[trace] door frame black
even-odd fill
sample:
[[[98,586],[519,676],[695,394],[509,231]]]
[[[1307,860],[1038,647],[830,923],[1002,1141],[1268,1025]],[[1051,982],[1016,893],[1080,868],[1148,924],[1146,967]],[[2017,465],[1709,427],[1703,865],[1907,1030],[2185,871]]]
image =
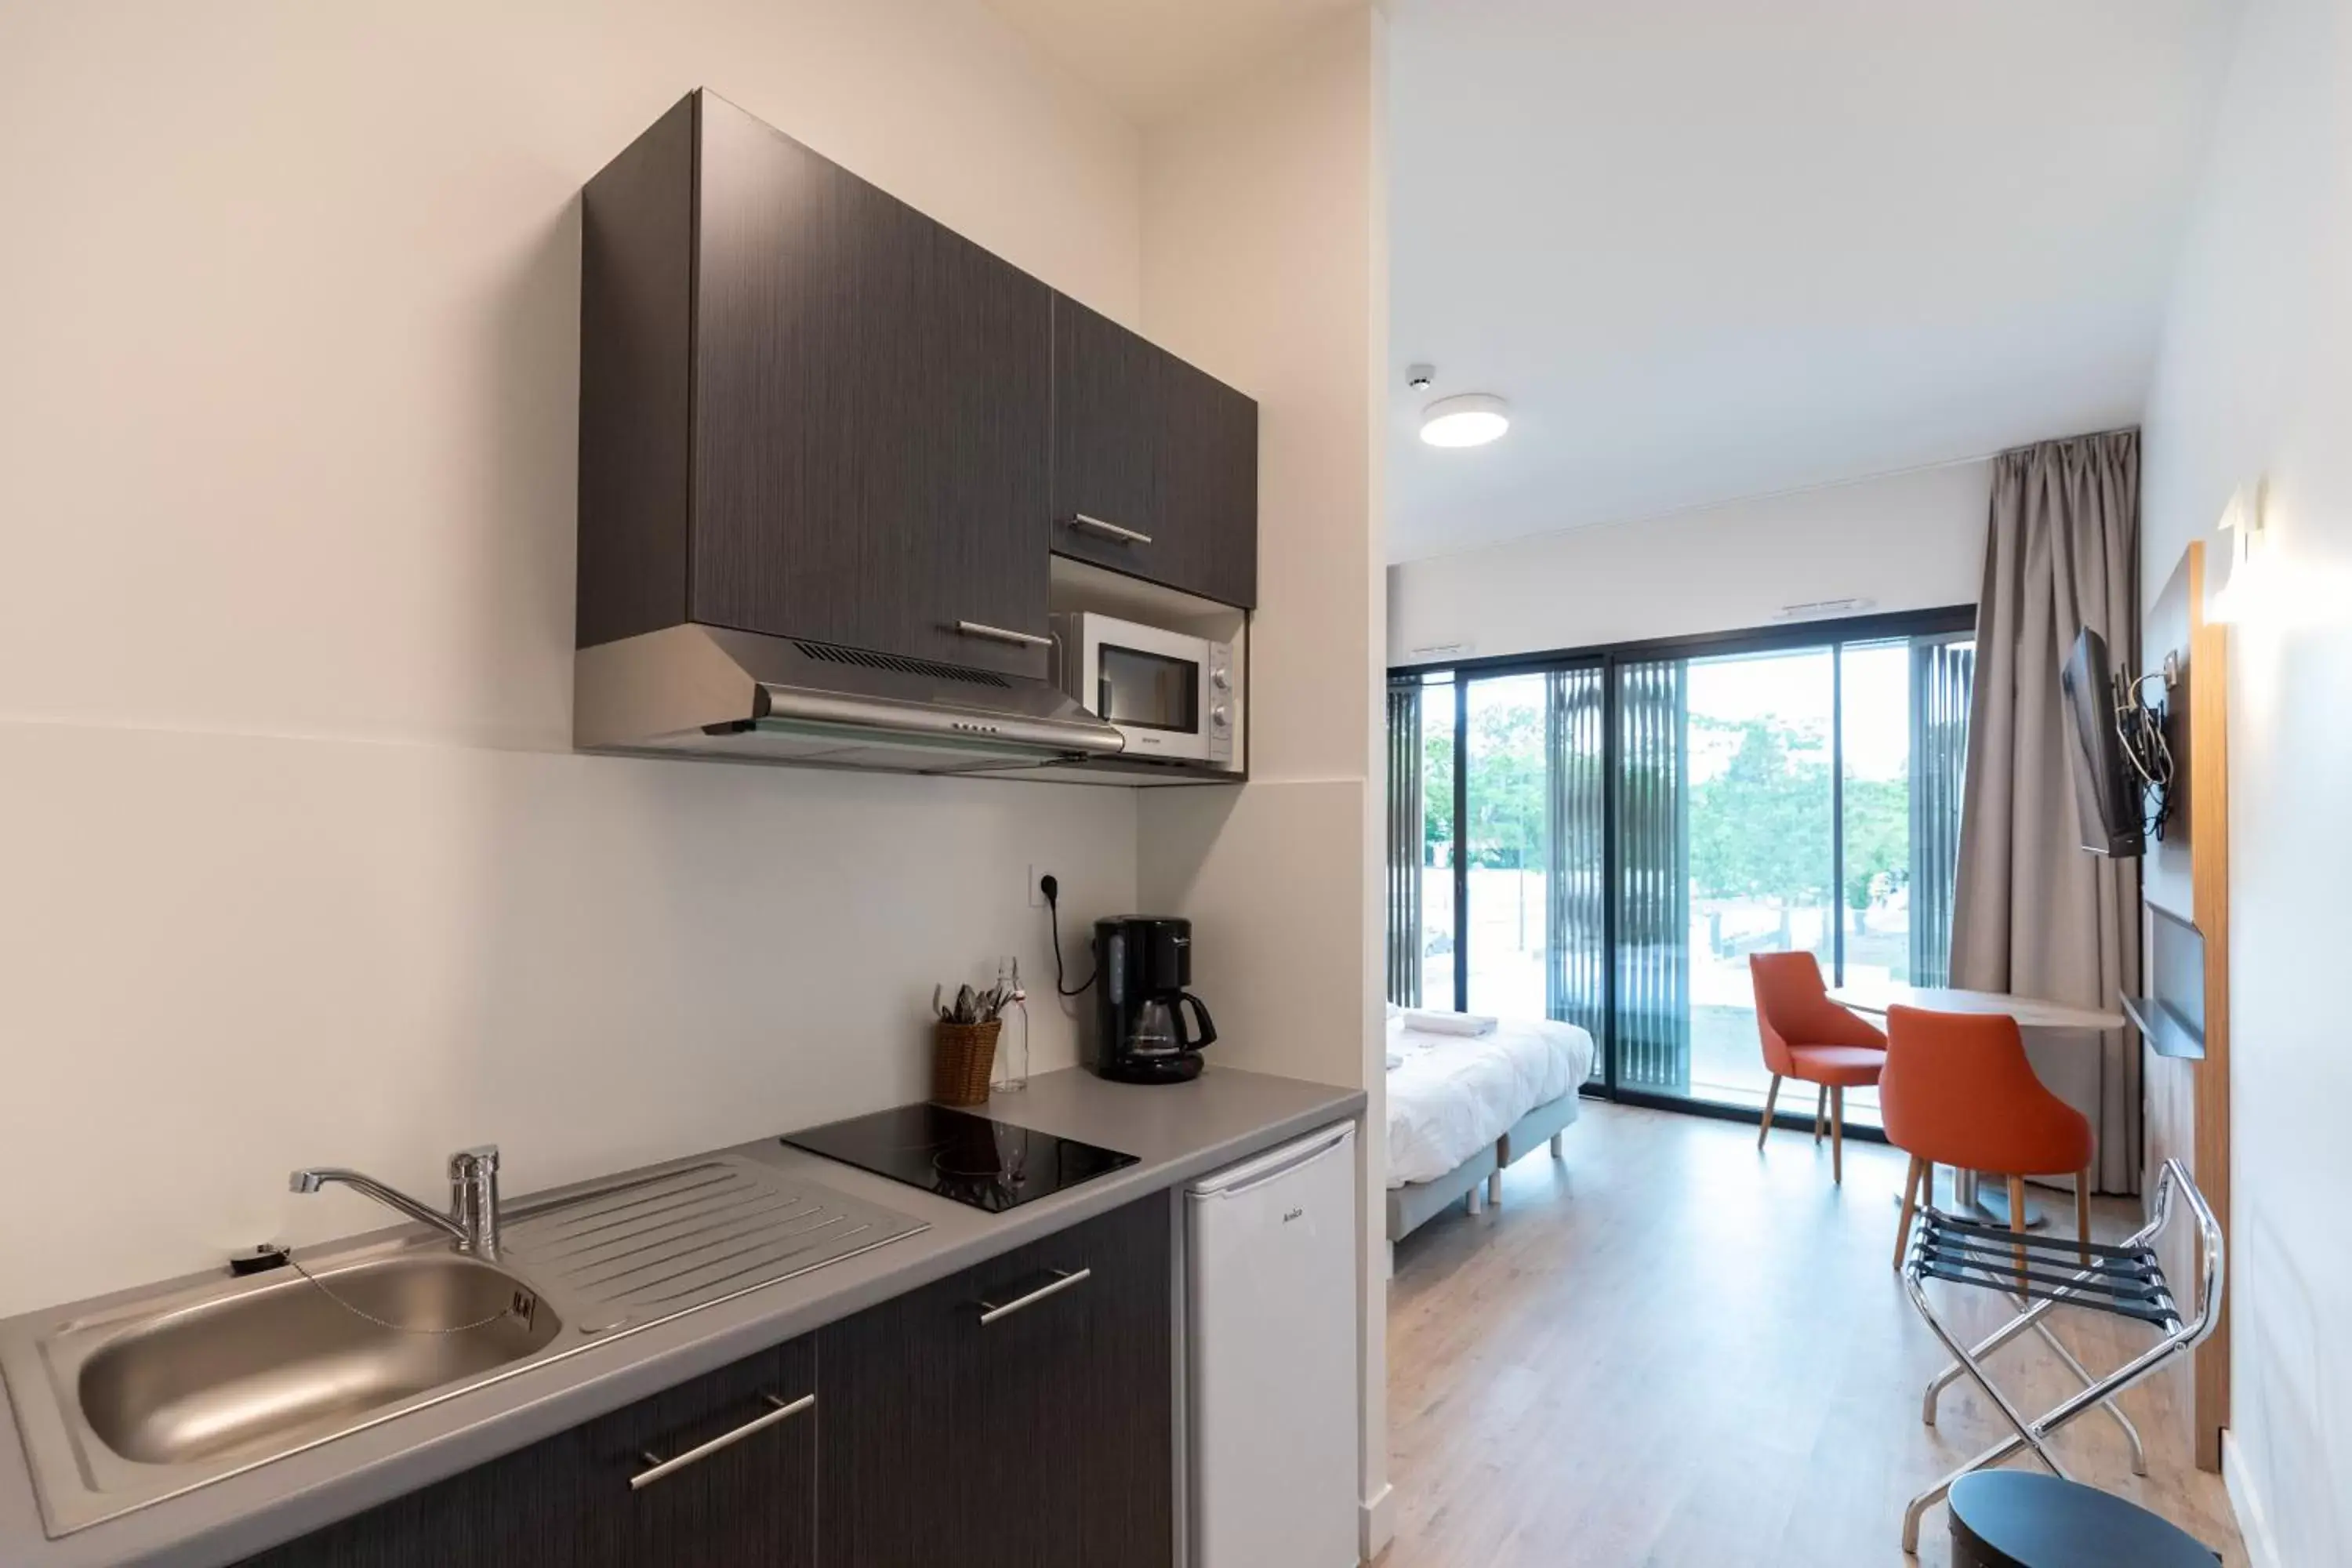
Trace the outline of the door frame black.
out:
[[[1615,770],[1620,720],[1618,668],[1627,663],[1824,647],[1832,652],[1833,717],[1832,726],[1832,921],[1834,983],[1843,983],[1844,946],[1843,892],[1843,644],[1951,635],[1976,628],[1977,606],[1958,605],[1797,621],[1772,626],[1388,667],[1389,679],[1449,675],[1454,708],[1453,784],[1454,1010],[1467,1011],[1467,688],[1473,680],[1597,665],[1603,673],[1603,748],[1611,781],[1603,791],[1603,880],[1613,890],[1618,874]],[[1633,1105],[1737,1120],[1751,1120],[1753,1111],[1621,1088],[1615,1037],[1617,981],[1616,898],[1603,898],[1603,1039],[1596,1043],[1602,1068],[1601,1082],[1582,1086],[1585,1094]],[[1776,1125],[1808,1127],[1811,1121],[1784,1111],[1775,1117]],[[1849,1135],[1870,1140],[1871,1130],[1853,1128]]]

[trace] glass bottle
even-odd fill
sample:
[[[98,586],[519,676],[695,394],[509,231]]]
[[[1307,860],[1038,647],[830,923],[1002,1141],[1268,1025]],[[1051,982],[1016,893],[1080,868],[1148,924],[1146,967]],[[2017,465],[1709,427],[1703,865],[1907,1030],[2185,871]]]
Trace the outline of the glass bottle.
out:
[[[1000,1031],[999,1058],[1002,1075],[994,1087],[1002,1092],[1022,1091],[1027,1086],[1029,1068],[1029,1020],[1017,956],[1001,958],[995,982],[1010,996],[1013,1009],[1017,1012],[1019,1027],[1017,1044],[1010,1028]]]

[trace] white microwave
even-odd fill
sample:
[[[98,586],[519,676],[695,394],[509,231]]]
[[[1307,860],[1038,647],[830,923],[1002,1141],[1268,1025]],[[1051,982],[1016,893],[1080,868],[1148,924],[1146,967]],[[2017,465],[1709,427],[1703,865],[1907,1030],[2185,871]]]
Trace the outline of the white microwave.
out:
[[[1052,616],[1058,679],[1066,694],[1123,734],[1126,755],[1231,765],[1234,756],[1234,716],[1237,707],[1233,646],[1094,613],[1077,612]]]

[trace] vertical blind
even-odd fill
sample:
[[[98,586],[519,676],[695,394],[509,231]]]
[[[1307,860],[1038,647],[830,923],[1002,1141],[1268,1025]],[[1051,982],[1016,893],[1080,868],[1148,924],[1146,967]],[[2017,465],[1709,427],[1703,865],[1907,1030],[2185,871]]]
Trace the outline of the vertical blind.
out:
[[[1387,688],[1387,997],[1400,1006],[1418,1006],[1422,999],[1421,872],[1423,804],[1420,746],[1422,687],[1418,678],[1391,679]]]
[[[1688,1092],[1690,1059],[1689,880],[1687,816],[1687,683],[1684,660],[1627,662],[1618,667],[1618,763],[1615,778],[1616,921],[1616,993],[1614,1033],[1619,1086],[1678,1096]]]
[[[1948,984],[1951,928],[1962,793],[1975,653],[1973,642],[1964,637],[1914,638],[1911,650],[1910,933],[1909,971],[1914,984],[1940,987]]]
[[[1598,665],[1549,671],[1546,701],[1548,962],[1547,966],[1547,1016],[1584,1026],[1597,1041],[1604,1037],[1607,959],[1605,836],[1606,811],[1605,671]],[[1604,1070],[1596,1052],[1595,1076]]]

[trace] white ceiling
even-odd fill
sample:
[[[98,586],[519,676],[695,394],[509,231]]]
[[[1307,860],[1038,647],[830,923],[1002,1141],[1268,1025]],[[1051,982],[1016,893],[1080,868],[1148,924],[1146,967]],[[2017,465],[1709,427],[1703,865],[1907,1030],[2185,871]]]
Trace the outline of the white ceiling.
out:
[[[1253,59],[1265,58],[1319,19],[1364,5],[1366,0],[985,0],[992,9],[1106,96],[1129,119],[1144,125],[1181,107],[1186,97]]]
[[[2229,0],[1398,0],[1391,5],[1392,416],[1388,487],[1392,560],[1985,454],[2019,442],[2130,423],[2142,407],[2160,317],[2238,8]],[[1414,438],[1425,399],[1475,389],[1508,397],[1516,424],[1498,446],[1466,451],[1433,450]],[[1439,367],[1430,394],[1407,393],[1402,370],[1418,360]]]

